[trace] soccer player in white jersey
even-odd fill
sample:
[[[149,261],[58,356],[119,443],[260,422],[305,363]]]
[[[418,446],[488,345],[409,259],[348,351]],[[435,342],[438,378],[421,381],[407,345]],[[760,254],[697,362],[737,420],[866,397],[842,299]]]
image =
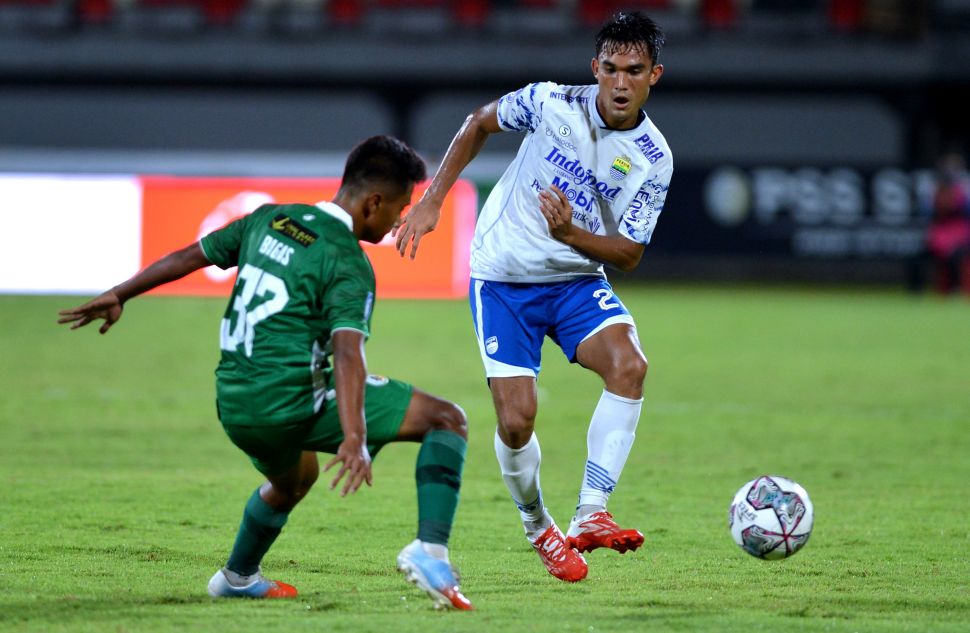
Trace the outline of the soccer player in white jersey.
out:
[[[582,553],[603,546],[621,552],[638,549],[645,537],[638,530],[620,528],[605,508],[630,452],[640,415],[647,364],[633,320],[605,278],[604,263],[628,272],[637,266],[662,209],[672,173],[672,156],[664,138],[642,108],[664,69],[657,61],[665,37],[650,18],[636,12],[616,14],[596,35],[592,72],[597,84],[578,87],[536,82],[471,112],[452,141],[430,187],[397,232],[397,249],[414,259],[421,238],[436,227],[445,195],[491,134],[512,130],[526,133],[516,157],[489,196],[478,221],[472,245],[470,300],[477,338],[499,421],[494,443],[503,478],[519,510],[527,537],[552,575],[566,581],[581,581],[588,572]],[[589,425],[587,461],[576,512],[564,537],[543,502],[539,473],[541,454],[534,428],[537,411],[536,381],[540,368],[540,350],[545,335],[555,340],[569,360],[598,373],[605,385]]]

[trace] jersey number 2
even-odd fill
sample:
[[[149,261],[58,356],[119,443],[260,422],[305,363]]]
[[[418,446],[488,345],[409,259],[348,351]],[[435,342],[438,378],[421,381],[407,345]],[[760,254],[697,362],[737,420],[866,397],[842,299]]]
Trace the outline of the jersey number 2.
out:
[[[240,344],[244,344],[244,352],[247,357],[252,357],[255,324],[281,311],[287,304],[289,297],[284,280],[255,266],[247,264],[239,272],[234,292],[233,309],[237,314],[234,329],[229,318],[224,318],[221,325],[220,344],[222,350],[233,352],[237,351]],[[267,294],[272,294],[271,298],[250,309],[254,297],[265,298]]]
[[[601,288],[593,291],[593,297],[599,299],[599,307],[603,310],[607,310],[621,307],[617,304],[609,301],[615,296],[612,292],[606,289]]]

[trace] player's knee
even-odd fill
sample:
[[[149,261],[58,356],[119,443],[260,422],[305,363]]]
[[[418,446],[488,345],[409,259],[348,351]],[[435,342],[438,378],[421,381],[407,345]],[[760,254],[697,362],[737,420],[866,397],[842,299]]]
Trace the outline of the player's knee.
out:
[[[640,354],[635,354],[626,362],[625,373],[630,380],[642,386],[647,374],[648,368],[648,360]]]
[[[648,368],[648,361],[642,354],[630,354],[616,360],[611,367],[609,372],[603,376],[608,391],[627,397],[640,397]]]
[[[294,507],[305,498],[316,481],[317,477],[318,476],[314,475],[312,477],[304,478],[298,481],[295,486],[286,492],[287,498],[287,504],[290,508]]]
[[[300,499],[304,498],[316,482],[319,475],[319,469],[315,469],[310,472],[304,473],[300,481],[297,489],[297,493]]]
[[[503,442],[511,448],[520,448],[526,444],[532,436],[535,424],[535,418],[521,415],[506,415],[499,418],[499,434]]]
[[[319,477],[319,468],[314,459],[312,465],[304,462],[296,475],[282,480],[277,479],[271,483],[268,492],[264,497],[272,506],[279,510],[289,511],[305,498]]]
[[[461,407],[452,402],[446,401],[442,401],[437,408],[433,417],[432,428],[436,430],[443,430],[453,432],[467,439],[467,416]]]
[[[297,482],[289,486],[282,486],[275,483],[267,493],[264,491],[263,498],[266,503],[278,511],[285,512],[291,511],[306,495],[310,487],[303,487],[302,482]]]

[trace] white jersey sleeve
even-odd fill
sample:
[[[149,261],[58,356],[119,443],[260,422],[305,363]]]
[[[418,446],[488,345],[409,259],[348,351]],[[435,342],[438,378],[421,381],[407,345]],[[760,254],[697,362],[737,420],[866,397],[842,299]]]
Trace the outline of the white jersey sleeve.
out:
[[[543,103],[556,85],[550,82],[542,82],[540,83],[532,83],[520,89],[507,94],[499,100],[497,112],[499,125],[504,131],[534,132],[542,119]]]
[[[646,178],[638,188],[631,203],[623,213],[618,224],[618,233],[635,242],[645,245],[649,243],[664,205],[672,176],[673,166],[668,150],[666,154],[659,157],[648,173]]]

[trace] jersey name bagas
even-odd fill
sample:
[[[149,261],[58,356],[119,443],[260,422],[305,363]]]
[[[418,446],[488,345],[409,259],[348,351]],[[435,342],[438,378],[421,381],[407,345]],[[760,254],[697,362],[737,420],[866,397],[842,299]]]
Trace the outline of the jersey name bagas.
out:
[[[260,245],[259,249],[259,253],[265,255],[271,259],[285,266],[289,265],[290,256],[295,252],[294,248],[283,243],[269,235],[266,235]]]

